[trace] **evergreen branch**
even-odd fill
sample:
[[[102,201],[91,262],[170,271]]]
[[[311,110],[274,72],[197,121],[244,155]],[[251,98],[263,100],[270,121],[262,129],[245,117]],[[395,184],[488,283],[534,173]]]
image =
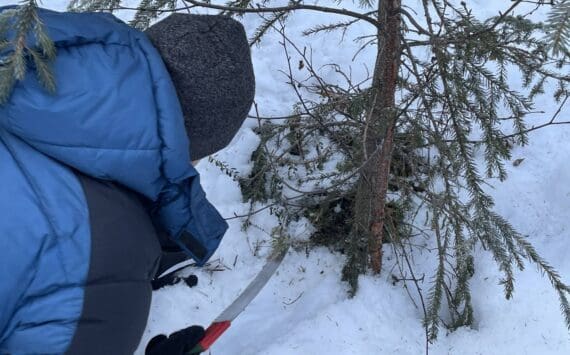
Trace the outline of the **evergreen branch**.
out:
[[[453,218],[451,222],[455,239],[455,243],[454,247],[455,251],[456,268],[455,266],[457,280],[451,304],[455,310],[459,313],[459,317],[455,321],[453,327],[455,328],[472,324],[473,320],[473,311],[471,303],[471,295],[469,285],[469,279],[474,275],[474,260],[469,251],[469,246],[463,235],[462,226],[459,219]],[[449,185],[446,181],[446,192],[449,193]],[[457,311],[463,306],[461,312]]]
[[[359,5],[363,8],[372,8],[374,5],[374,0],[357,0],[359,1]]]
[[[442,237],[439,225],[439,219],[436,214],[433,218],[432,223],[432,228],[435,233],[438,251],[438,264],[433,285],[429,293],[429,305],[427,311],[427,315],[424,321],[424,325],[428,328],[428,337],[430,341],[434,341],[437,337],[440,322],[439,313],[442,306],[443,290],[445,282],[444,278],[445,276],[445,251],[447,248],[448,239]]]
[[[176,11],[177,0],[142,0],[137,9],[134,17],[129,24],[134,27],[140,30],[144,30],[148,28],[153,20],[157,19],[159,15],[163,12],[172,11]],[[122,7],[114,8],[115,9],[122,9]]]
[[[567,53],[570,46],[570,1],[566,0],[562,0],[553,6],[548,16],[547,25],[547,37],[551,43],[550,44],[550,48],[552,51],[553,55],[557,56],[563,53]]]
[[[520,253],[516,248],[516,241],[514,238],[518,233],[509,222],[507,222],[503,217],[491,211],[487,217],[490,223],[494,226],[496,230],[496,234],[501,237],[506,248],[510,255],[516,263],[516,265],[521,271],[524,270],[524,265]]]
[[[549,126],[558,125],[566,125],[570,124],[570,120],[568,121],[556,121],[556,120],[570,97],[570,95],[566,95],[565,97],[559,106],[557,110],[549,121],[539,125],[511,134],[502,136],[501,139],[507,139],[520,136],[521,134],[525,135],[529,133]]]
[[[318,25],[316,26],[303,31],[303,35],[306,36],[314,35],[323,32],[327,33],[335,31],[341,29],[346,29],[356,22],[360,21],[360,19],[355,19],[353,20],[323,25]]]
[[[36,73],[38,81],[50,92],[55,92],[56,89],[55,84],[55,79],[52,72],[49,67],[45,60],[44,56],[36,51],[37,50],[30,49],[29,52],[33,59],[34,64],[36,69]]]
[[[13,63],[8,63],[8,64],[0,66],[0,103],[5,103],[9,97],[14,84],[15,84],[16,80],[14,73]]]
[[[250,46],[260,43],[263,37],[277,22],[286,20],[288,13],[289,12],[284,11],[272,13],[269,18],[263,18],[264,20],[262,24],[258,27],[253,35],[249,41]]]
[[[6,49],[6,53],[2,59],[0,74],[0,104],[4,104],[10,96],[15,83],[24,79],[26,72],[28,59],[30,55],[35,64],[36,73],[39,80],[50,93],[55,92],[55,81],[48,63],[55,58],[55,47],[46,34],[42,23],[37,13],[38,6],[36,0],[28,0],[23,2],[15,9],[4,10],[0,16],[0,36],[2,36],[1,45]],[[32,35],[36,37],[35,43],[27,43]],[[9,32],[13,27],[13,33]],[[41,52],[36,52],[36,48]]]
[[[250,7],[253,1],[254,0],[233,0],[235,1],[230,1],[226,3],[226,6],[232,8],[230,7],[246,8]],[[231,16],[235,14],[239,16],[243,16],[243,13],[237,13],[230,11],[222,11],[221,14]]]
[[[491,26],[485,29],[475,33],[472,36],[476,38],[482,35],[486,32],[490,32],[495,30],[505,19],[510,12],[511,12],[524,1],[522,0],[517,0],[513,2],[513,3],[507,10],[501,13],[500,14],[495,20]]]
[[[561,309],[568,329],[570,330],[570,305],[567,296],[570,292],[570,286],[569,286],[562,282],[561,278],[557,271],[540,256],[535,249],[523,236],[516,234],[514,237],[525,253],[527,258],[538,266],[547,276],[558,294],[561,305]]]
[[[68,11],[76,12],[97,11],[104,11],[113,12],[119,8],[122,0],[71,0],[68,5]]]

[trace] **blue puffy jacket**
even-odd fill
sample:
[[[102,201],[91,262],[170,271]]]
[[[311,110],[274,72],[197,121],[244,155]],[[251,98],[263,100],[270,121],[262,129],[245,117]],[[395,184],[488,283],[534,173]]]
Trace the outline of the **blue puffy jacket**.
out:
[[[215,250],[227,228],[226,223],[206,199],[196,171],[190,163],[188,143],[180,107],[174,87],[158,53],[144,34],[106,14],[60,13],[42,10],[38,13],[57,49],[57,60],[52,64],[58,88],[55,95],[48,94],[38,81],[30,63],[25,80],[17,83],[8,103],[0,108],[0,318],[0,353],[27,354],[64,353],[69,347],[82,311],[91,253],[91,232],[89,211],[78,174],[118,183],[151,201],[154,224],[166,231],[178,245],[200,264],[205,263]]]

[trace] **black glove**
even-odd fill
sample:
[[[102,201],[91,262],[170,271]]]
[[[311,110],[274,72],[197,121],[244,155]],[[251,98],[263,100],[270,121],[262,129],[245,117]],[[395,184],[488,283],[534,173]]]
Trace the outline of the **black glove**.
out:
[[[199,342],[204,336],[205,331],[203,327],[199,326],[191,326],[176,332],[167,337],[163,334],[154,337],[148,344],[146,348],[145,355],[187,355]]]
[[[191,275],[187,277],[182,277],[176,276],[172,273],[160,278],[156,279],[152,281],[152,290],[156,290],[168,285],[173,285],[178,283],[182,281],[189,287],[193,287],[197,285],[198,279],[195,275]]]

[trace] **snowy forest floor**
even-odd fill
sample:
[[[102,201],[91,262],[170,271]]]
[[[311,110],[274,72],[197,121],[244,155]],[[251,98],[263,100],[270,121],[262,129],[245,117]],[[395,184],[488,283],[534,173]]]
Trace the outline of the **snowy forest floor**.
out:
[[[416,309],[401,284],[393,285],[390,272],[394,262],[387,256],[384,266],[385,273],[379,278],[362,276],[360,289],[355,298],[349,299],[346,294],[347,288],[339,279],[344,258],[323,248],[310,251],[290,251],[278,273],[212,349],[211,354],[235,355],[328,354],[425,354],[425,339],[421,309]],[[436,343],[430,346],[430,354],[570,354],[570,338],[559,310],[558,299],[547,280],[533,266],[518,274],[513,300],[505,300],[499,281],[501,276],[490,256],[481,250],[476,262],[476,272],[471,281],[474,296],[475,322],[473,328],[462,328],[450,334],[441,333]],[[570,276],[570,241],[568,235],[570,228],[570,167],[567,163],[570,152],[570,127],[544,129],[531,134],[529,146],[515,149],[513,159],[525,158],[517,168],[509,164],[509,178],[504,182],[490,181],[497,212],[507,218],[522,234],[527,235],[543,256],[568,280]],[[238,295],[262,266],[269,247],[268,233],[277,221],[266,212],[255,218],[256,226],[243,233],[240,220],[231,220],[230,229],[209,267],[202,270],[188,268],[184,272],[197,274],[200,280],[197,288],[189,289],[179,284],[155,293],[146,339],[159,332],[170,332],[191,324],[207,324]],[[238,185],[211,163],[203,162],[199,167],[208,196],[224,216],[247,213],[247,206],[242,203]],[[247,169],[248,159],[257,139],[249,127],[244,127],[230,148],[218,155],[219,159],[230,162],[234,167]],[[432,272],[429,255],[419,255],[416,260],[420,271],[424,260],[426,274]],[[431,284],[427,280],[421,286],[426,293]]]
[[[390,271],[395,264],[388,254],[384,261],[384,272],[380,277],[362,276],[359,293],[351,300],[347,295],[347,286],[340,281],[340,272],[345,258],[324,248],[308,251],[290,251],[277,273],[266,287],[211,350],[212,355],[351,354],[425,354],[425,335],[422,323],[423,311],[415,307],[401,283],[393,284]],[[546,279],[533,267],[517,273],[514,298],[508,301],[504,298],[498,269],[488,254],[480,249],[476,263],[476,272],[471,281],[476,322],[472,328],[462,328],[448,335],[442,330],[438,339],[428,350],[432,354],[570,354],[570,337],[563,320],[555,293]],[[529,146],[515,148],[513,159],[525,158],[519,166],[508,165],[509,176],[505,182],[490,179],[488,189],[496,202],[496,211],[513,224],[561,274],[566,283],[570,282],[570,172],[570,126],[561,126],[541,129],[530,134]],[[230,229],[207,267],[200,269],[188,267],[182,273],[198,275],[199,285],[191,289],[181,285],[170,286],[154,293],[150,318],[141,345],[158,333],[168,333],[193,324],[206,326],[242,291],[261,268],[270,249],[270,231],[278,222],[267,210],[254,217],[255,226],[242,232],[240,219],[230,219]],[[257,102],[263,115],[290,113],[294,100],[284,76],[277,71],[285,65],[279,36],[271,33],[260,45],[252,48],[257,81]],[[348,33],[344,42],[333,36],[300,37],[299,32],[313,24],[333,22],[332,15],[299,12],[291,17],[288,27],[291,38],[299,38],[301,45],[311,46],[316,64],[336,63],[362,71],[362,66],[351,59],[356,45],[349,38],[370,32],[366,24],[358,24]],[[207,196],[224,217],[247,214],[249,205],[243,203],[239,185],[212,163],[203,160],[198,166]],[[258,121],[249,119],[229,147],[216,155],[216,159],[226,162],[245,176],[251,168],[249,158],[259,141],[253,130]],[[545,94],[537,104],[537,110],[546,111],[544,115],[529,116],[529,126],[547,121],[558,107]],[[432,275],[434,255],[416,255],[417,274]],[[483,15],[494,15],[506,4],[478,0],[473,7]],[[261,21],[255,14],[242,19],[250,36]],[[64,10],[68,1],[46,1],[43,7]],[[372,50],[361,53],[359,62],[373,63]],[[297,237],[304,238],[311,226],[298,225]],[[420,285],[425,293],[430,288],[430,281],[428,277]],[[568,119],[570,108],[566,107],[559,116]],[[419,0],[403,1],[413,8]],[[143,354],[142,347],[136,354]]]

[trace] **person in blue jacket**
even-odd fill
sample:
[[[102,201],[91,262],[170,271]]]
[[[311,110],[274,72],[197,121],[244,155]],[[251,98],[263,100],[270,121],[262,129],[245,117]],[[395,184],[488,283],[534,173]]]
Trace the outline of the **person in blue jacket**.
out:
[[[24,80],[17,82],[7,103],[0,108],[0,354],[132,354],[138,346],[148,318],[153,280],[165,269],[189,256],[202,266],[216,250],[228,225],[207,200],[192,162],[211,154],[227,145],[247,115],[254,97],[254,80],[249,48],[243,27],[237,21],[221,16],[174,14],[151,27],[146,33],[133,29],[107,13],[62,13],[40,9],[39,15],[58,52],[52,65],[57,85],[56,94],[49,94],[37,79],[32,60]],[[147,354],[184,354],[203,337],[203,327],[192,326],[169,335],[156,336],[147,346]]]

